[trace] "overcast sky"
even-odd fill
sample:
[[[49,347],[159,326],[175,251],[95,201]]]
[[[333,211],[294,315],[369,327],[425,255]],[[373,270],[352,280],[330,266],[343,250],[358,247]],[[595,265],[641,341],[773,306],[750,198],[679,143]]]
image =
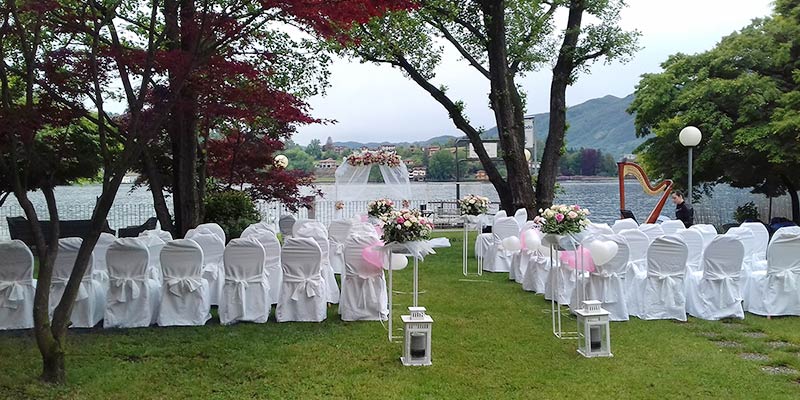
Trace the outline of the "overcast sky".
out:
[[[301,127],[294,140],[303,145],[316,138],[324,142],[329,135],[336,141],[415,141],[446,134],[459,135],[441,106],[413,82],[402,75],[399,70],[383,65],[362,64],[345,60],[336,60],[331,69],[331,86],[324,97],[320,96],[310,99],[314,117],[338,120],[334,125],[314,125]],[[629,7],[623,12],[621,25],[626,29],[638,29],[642,34],[640,41],[641,49],[628,64],[594,65],[591,74],[581,76],[576,84],[567,90],[567,105],[579,104],[587,100],[608,95],[623,97],[633,92],[641,74],[660,71],[659,64],[675,52],[694,53],[712,48],[722,37],[745,26],[754,18],[769,15],[772,0],[628,0]],[[488,83],[451,52],[445,54],[444,62],[437,71],[436,84],[447,84],[451,96],[466,102],[468,118],[475,124],[487,128],[494,127],[494,118],[487,105]],[[547,112],[551,72],[547,69],[530,74],[520,81],[528,93],[528,113]]]

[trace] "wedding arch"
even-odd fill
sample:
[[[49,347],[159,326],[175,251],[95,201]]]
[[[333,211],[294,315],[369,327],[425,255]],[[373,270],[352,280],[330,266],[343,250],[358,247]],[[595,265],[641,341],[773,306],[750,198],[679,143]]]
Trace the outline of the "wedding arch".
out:
[[[364,151],[350,154],[337,169],[335,173],[335,195],[337,201],[373,200],[379,197],[387,197],[397,199],[411,199],[411,192],[409,175],[406,165],[396,153],[387,151]],[[374,166],[378,166],[384,181],[382,188],[387,189],[380,193],[370,192],[368,183],[370,172]]]

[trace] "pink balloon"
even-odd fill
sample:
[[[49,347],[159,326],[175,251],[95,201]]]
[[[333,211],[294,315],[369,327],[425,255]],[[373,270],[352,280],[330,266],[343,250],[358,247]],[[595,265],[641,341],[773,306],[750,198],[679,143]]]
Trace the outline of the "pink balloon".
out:
[[[361,215],[360,217],[360,221],[363,222],[368,222],[368,216],[366,215]]]
[[[580,260],[576,260],[576,252],[573,250],[566,251],[559,251],[559,256],[562,263],[566,264],[568,268],[575,269],[579,268]],[[583,269],[588,272],[595,272],[595,265],[592,259],[590,251],[586,248],[581,245],[578,249],[578,256],[583,255]]]
[[[378,242],[366,247],[362,251],[362,257],[364,261],[378,269],[382,269],[384,261],[382,252],[375,249],[376,246],[383,245],[383,242]]]

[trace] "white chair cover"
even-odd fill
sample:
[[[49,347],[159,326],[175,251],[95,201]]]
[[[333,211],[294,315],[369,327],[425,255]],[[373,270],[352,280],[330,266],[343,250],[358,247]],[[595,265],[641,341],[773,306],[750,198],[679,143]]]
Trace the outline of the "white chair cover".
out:
[[[493,272],[510,272],[512,259],[516,251],[506,250],[502,244],[503,239],[511,237],[518,237],[519,233],[519,226],[514,218],[510,217],[505,218],[501,218],[495,221],[492,227],[492,232],[494,240],[493,245],[489,248],[488,256],[483,267],[484,271]]]
[[[145,327],[150,325],[156,321],[158,308],[160,303],[160,282],[150,277],[148,272],[149,258],[149,253],[146,243],[138,238],[119,238],[109,248],[106,255],[109,277],[109,290],[107,294],[106,306],[103,324],[104,328],[122,328]]]
[[[155,235],[144,235],[137,238],[142,241],[148,249],[149,258],[148,265],[148,276],[152,279],[159,281],[160,283],[163,275],[160,265],[160,251],[166,243],[159,237]]]
[[[734,237],[740,240],[744,248],[744,256],[742,264],[742,269],[745,275],[748,276],[752,274],[756,268],[754,268],[753,258],[753,254],[757,245],[755,236],[750,229],[742,227],[734,227],[727,231],[726,235]],[[765,270],[766,268],[761,269]]]
[[[530,253],[530,257],[523,277],[522,286],[523,290],[542,294],[546,292],[547,283],[550,270],[549,254],[546,256],[538,249]]]
[[[210,298],[208,282],[203,276],[203,252],[198,243],[190,239],[181,239],[168,242],[161,250],[160,258],[163,274],[163,281],[160,307],[157,320],[158,326],[188,326],[203,325],[211,318],[210,311]]]
[[[0,259],[4,260],[0,271],[0,330],[27,329],[34,327],[33,316],[33,307],[36,284],[33,274],[34,259],[30,250],[24,242],[17,240],[10,241],[0,241]]]
[[[689,229],[697,230],[703,235],[704,247],[708,246],[711,242],[718,234],[717,230],[713,225],[705,224],[695,224],[697,225],[692,225]]]
[[[104,292],[108,290],[108,276],[106,258],[106,253],[109,247],[117,238],[113,235],[105,232],[101,233],[93,250],[94,266],[93,277],[102,283]]]
[[[158,229],[152,230],[146,230],[140,233],[139,237],[146,236],[153,236],[157,237],[166,243],[174,239],[170,232]]]
[[[590,223],[586,228],[584,232],[591,237],[603,235],[611,235],[615,233],[613,229],[609,225],[605,223]]]
[[[640,318],[647,320],[660,319],[674,319],[682,321],[686,320],[684,285],[688,248],[678,236],[668,235],[654,240],[648,249],[647,260],[648,264],[647,275],[643,285],[641,312]]]
[[[103,318],[106,292],[101,281],[93,279],[93,257],[90,257],[86,271],[80,285],[79,291],[74,303],[70,319],[73,324],[69,327],[82,328],[91,328],[98,324]],[[78,253],[83,241],[81,238],[72,237],[59,239],[58,252],[54,263],[49,302],[49,313],[50,319],[61,299],[74,267]]]
[[[770,239],[768,230],[761,222],[747,222],[740,225],[744,228],[750,229],[755,237],[754,242],[754,248],[752,252],[753,270],[766,269],[766,252]]]
[[[353,224],[351,220],[334,220],[329,223],[328,231],[330,242],[330,249],[329,258],[331,266],[335,274],[341,274],[345,269],[344,246],[350,231]]]
[[[295,216],[290,215],[285,215],[280,218],[278,224],[280,232],[284,238],[292,237],[293,227],[296,222]]]
[[[268,231],[274,234],[276,233],[274,226],[266,222],[260,222],[253,224],[249,225],[242,233],[240,237],[244,238],[257,235],[264,231]]]
[[[494,243],[494,235],[491,233],[479,233],[476,239],[474,249],[476,259],[488,259],[490,250]],[[493,223],[498,220],[502,218],[506,218],[508,216],[504,210],[499,210],[493,217]]]
[[[209,229],[205,228],[199,228],[193,232],[191,236],[187,235],[187,239],[193,240],[200,246],[203,251],[203,260],[204,264],[203,271],[203,278],[207,280],[209,285],[209,296],[211,305],[220,305],[221,300],[220,295],[225,282],[225,270],[223,258],[225,249],[224,241],[219,236]]]
[[[740,240],[727,234],[714,239],[704,252],[702,272],[693,272],[687,276],[686,293],[686,309],[690,315],[707,320],[717,320],[725,318],[733,318],[744,319],[744,312],[742,306],[742,293],[740,285],[740,276],[742,269],[742,259],[744,255],[744,248]]]
[[[664,232],[659,224],[642,224],[638,229],[647,235],[651,243],[656,239],[660,237],[664,236]]]
[[[321,322],[327,318],[327,288],[321,272],[322,262],[322,252],[314,238],[289,238],[284,243],[281,258],[284,278],[279,301],[276,310],[277,322],[297,321],[306,322]]]
[[[687,229],[682,221],[677,219],[675,220],[670,220],[664,221],[661,225],[662,229],[666,235],[675,234],[683,230]]]
[[[311,219],[300,219],[295,222],[292,227],[292,237],[297,236],[298,231],[308,226],[322,226],[324,231],[324,225],[315,220]],[[327,230],[325,230],[325,231],[327,235]]]
[[[539,250],[538,248],[534,249],[523,248],[513,256],[511,266],[510,276],[518,283],[522,284],[524,280],[527,270],[532,258],[535,257],[535,253]],[[519,237],[521,244],[524,245],[526,235],[536,235],[540,240],[543,235],[534,227],[533,221],[529,221],[524,224]]]
[[[627,321],[629,317],[626,300],[625,286],[624,282],[630,259],[630,251],[626,240],[622,235],[613,234],[598,237],[600,240],[616,242],[619,251],[610,261],[605,264],[595,266],[595,271],[590,273],[586,285],[586,300],[597,300],[602,302],[602,308],[610,312],[610,321]]]
[[[281,266],[280,257],[281,249],[280,244],[274,232],[264,230],[260,230],[257,234],[250,236],[260,242],[265,252],[265,271],[268,275],[270,304],[277,304],[279,297],[283,274]]]
[[[755,314],[770,316],[792,315],[800,316],[800,256],[800,228],[793,227],[779,229],[774,235],[768,247],[767,254],[768,267],[766,271],[756,271],[752,273],[745,289],[745,310]]]
[[[680,231],[676,234],[687,246],[688,251],[687,264],[687,274],[694,272],[702,272],[702,263],[704,243],[702,234],[695,230],[685,229]]]
[[[211,232],[220,237],[223,243],[227,243],[227,238],[224,229],[219,225],[215,223],[205,223],[197,226],[196,230],[200,231],[204,229],[210,230]],[[188,232],[187,235],[188,237]]]
[[[375,228],[371,223],[357,221],[359,222],[353,222],[350,230],[348,235],[361,234],[367,234],[372,235],[379,236]]]
[[[270,311],[270,289],[268,279],[264,271],[265,253],[263,246],[254,237],[233,239],[229,242],[224,251],[224,283],[220,298],[219,310],[220,324],[227,325],[240,321],[247,321],[257,323],[265,323],[268,319]]]
[[[504,218],[508,217],[507,212],[504,210],[499,210],[494,216],[493,222],[494,221],[496,221],[502,218]]]
[[[330,264],[329,254],[330,250],[330,244],[326,230],[320,222],[314,221],[307,221],[302,224],[293,237],[306,238],[312,238],[318,245],[322,254],[321,269],[321,273],[326,285],[327,302],[335,304],[339,303],[340,294],[340,290],[336,280],[334,272]]]
[[[647,251],[650,244],[649,238],[636,227],[620,231],[619,235],[625,238],[628,245],[629,253],[629,265],[626,272],[624,281],[626,296],[626,304],[629,315],[637,316],[640,314],[641,294],[641,283],[646,279],[647,273]]]
[[[516,210],[514,217],[518,225],[518,230],[521,230],[527,221],[528,220],[528,216],[527,209],[523,208]]]
[[[624,230],[629,229],[638,229],[639,226],[634,219],[630,218],[623,219],[617,220],[613,223],[612,229],[615,233],[619,233]]]
[[[371,321],[380,320],[385,320],[388,314],[388,302],[386,281],[384,277],[383,268],[376,267],[363,259],[363,249],[376,244],[377,240],[374,236],[366,235],[354,235],[347,239],[344,252],[346,263],[346,273],[347,278],[342,284],[342,290],[339,308],[342,320],[347,321],[367,320]]]

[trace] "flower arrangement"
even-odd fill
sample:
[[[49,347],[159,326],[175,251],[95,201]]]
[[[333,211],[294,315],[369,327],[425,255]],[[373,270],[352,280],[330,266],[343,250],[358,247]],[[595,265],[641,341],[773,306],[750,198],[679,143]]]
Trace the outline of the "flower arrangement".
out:
[[[486,197],[470,194],[459,200],[459,207],[461,215],[468,215],[475,216],[485,214],[488,210],[489,203],[489,199]]]
[[[394,152],[386,151],[370,151],[366,151],[356,152],[347,157],[347,163],[352,166],[367,166],[375,164],[379,165],[383,165],[391,167],[398,167],[401,163],[401,157]]]
[[[554,205],[547,209],[539,210],[540,215],[535,218],[534,222],[541,225],[541,230],[543,233],[560,235],[580,233],[591,222],[588,218],[590,211],[577,205]]]
[[[428,219],[424,218],[418,210],[412,210],[404,209],[397,211],[393,211],[387,215],[386,222],[383,228],[382,240],[387,243],[392,242],[402,243],[406,242],[426,240],[430,239],[430,235],[433,228],[433,224]]]
[[[393,211],[394,204],[392,200],[388,199],[377,199],[379,200],[371,201],[368,205],[368,216],[381,219],[385,219],[386,216]]]

